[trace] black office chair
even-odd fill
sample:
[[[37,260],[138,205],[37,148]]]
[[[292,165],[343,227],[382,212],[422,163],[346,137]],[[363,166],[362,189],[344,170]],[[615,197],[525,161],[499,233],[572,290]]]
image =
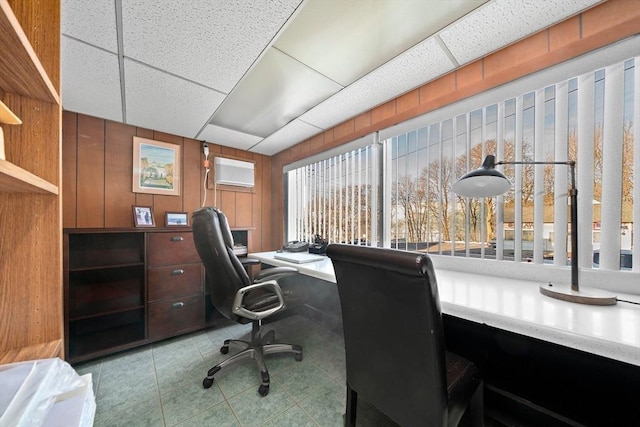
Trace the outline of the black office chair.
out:
[[[436,278],[430,258],[426,254],[352,245],[331,244],[326,253],[333,261],[343,317],[347,375],[347,397],[345,426],[355,426],[358,396],[401,426],[457,426],[466,410],[471,409],[463,419],[474,425],[483,425],[483,384],[478,371],[472,363],[461,357],[446,351]]]
[[[202,383],[205,388],[210,388],[214,381],[214,375],[222,369],[238,361],[248,358],[254,358],[260,370],[262,382],[258,391],[261,396],[268,395],[270,379],[263,355],[279,353],[293,353],[297,361],[302,361],[302,347],[297,345],[275,343],[275,331],[271,330],[263,336],[260,328],[262,320],[284,309],[286,305],[287,293],[282,290],[276,280],[296,273],[297,269],[288,267],[276,267],[263,270],[257,273],[251,281],[245,267],[233,252],[233,238],[225,216],[218,208],[206,207],[192,213],[192,226],[195,246],[205,268],[211,301],[214,307],[227,318],[242,324],[252,322],[251,341],[226,340],[220,350],[224,354],[228,353],[230,343],[240,344],[244,346],[243,350],[211,368]]]

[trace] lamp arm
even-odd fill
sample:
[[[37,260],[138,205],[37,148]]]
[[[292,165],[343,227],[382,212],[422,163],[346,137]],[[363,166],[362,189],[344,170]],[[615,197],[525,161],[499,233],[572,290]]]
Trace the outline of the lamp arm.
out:
[[[571,208],[571,249],[572,253],[571,260],[571,290],[579,292],[578,275],[579,268],[578,265],[578,219],[577,196],[577,191],[575,183],[575,160],[568,161],[498,161],[494,165],[565,165],[570,167],[570,172],[571,180],[569,193]]]
[[[567,163],[570,167],[571,173],[571,186],[570,190],[571,210],[571,242],[572,248],[571,271],[571,290],[579,292],[578,275],[579,268],[578,263],[578,221],[577,190],[575,184],[575,161],[571,161]]]

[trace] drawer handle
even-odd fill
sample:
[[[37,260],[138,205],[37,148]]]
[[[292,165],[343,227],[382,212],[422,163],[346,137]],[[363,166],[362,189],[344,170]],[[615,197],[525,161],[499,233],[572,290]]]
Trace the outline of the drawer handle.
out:
[[[174,236],[173,238],[172,236],[170,240],[174,242],[181,241],[185,240],[184,239],[184,237],[180,236]]]
[[[184,274],[184,270],[182,269],[171,270],[171,275],[180,275]]]
[[[180,308],[184,306],[185,304],[182,302],[176,302],[178,303],[173,303],[172,306],[174,308]]]

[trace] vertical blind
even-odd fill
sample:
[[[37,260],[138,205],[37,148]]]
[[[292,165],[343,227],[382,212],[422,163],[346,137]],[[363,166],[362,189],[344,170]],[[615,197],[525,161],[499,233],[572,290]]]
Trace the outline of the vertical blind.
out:
[[[375,145],[369,145],[291,170],[287,174],[289,192],[288,193],[289,217],[288,226],[287,239],[312,242],[317,238],[325,239],[331,242],[339,242],[357,244],[369,244],[376,239],[376,223],[377,201],[376,197],[377,185],[374,181],[376,168]]]
[[[392,247],[424,250],[445,255],[525,261],[541,264],[567,265],[570,261],[568,209],[569,168],[565,165],[506,165],[497,167],[513,182],[513,190],[501,197],[481,199],[460,197],[451,192],[451,185],[464,174],[478,167],[487,154],[495,154],[498,161],[559,161],[576,160],[579,219],[579,267],[610,270],[629,269],[640,272],[638,258],[640,231],[633,225],[638,224],[638,177],[640,169],[637,123],[640,102],[637,57],[529,91],[472,111],[441,119],[437,122],[386,139],[391,189],[393,196],[386,207],[391,218],[389,233]]]

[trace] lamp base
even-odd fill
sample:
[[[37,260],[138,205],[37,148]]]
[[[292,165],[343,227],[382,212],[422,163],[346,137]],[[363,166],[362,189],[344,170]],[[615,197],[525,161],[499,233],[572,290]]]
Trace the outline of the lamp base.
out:
[[[557,284],[548,283],[546,284],[540,285],[540,293],[553,298],[576,303],[592,305],[615,305],[617,301],[616,295],[610,293],[602,290],[590,288],[582,288],[582,286],[578,292],[571,289],[571,285]]]

